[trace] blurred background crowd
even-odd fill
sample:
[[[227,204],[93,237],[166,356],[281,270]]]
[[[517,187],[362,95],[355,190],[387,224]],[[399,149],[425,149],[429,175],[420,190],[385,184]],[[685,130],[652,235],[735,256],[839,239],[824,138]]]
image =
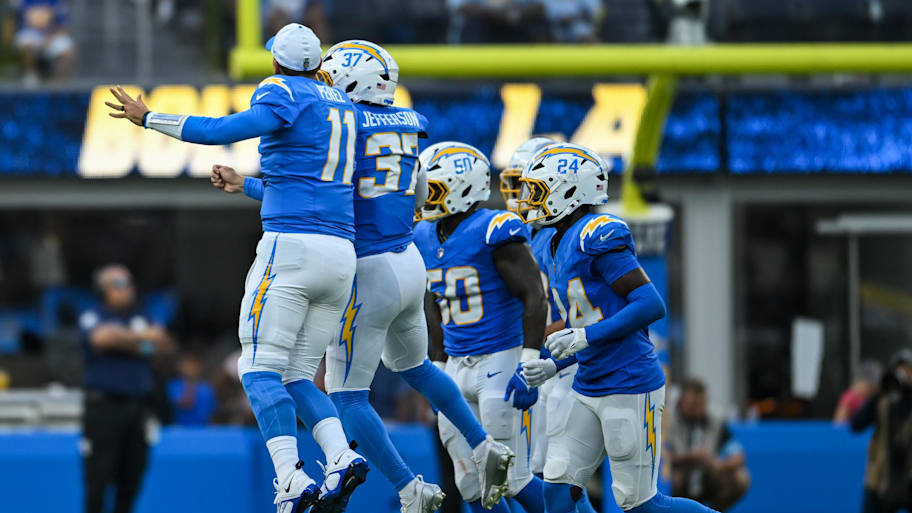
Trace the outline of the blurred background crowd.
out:
[[[271,34],[291,20],[310,25],[324,42],[361,38],[384,44],[431,43],[463,44],[484,43],[652,43],[703,44],[711,42],[896,41],[912,39],[912,4],[903,0],[809,0],[758,2],[751,0],[265,0],[260,4],[264,34]],[[188,71],[215,78],[224,72],[228,51],[235,45],[235,0],[0,0],[0,76],[34,86],[43,80],[60,82],[72,78],[97,78],[119,68],[122,75],[137,74],[158,79],[185,76]]]

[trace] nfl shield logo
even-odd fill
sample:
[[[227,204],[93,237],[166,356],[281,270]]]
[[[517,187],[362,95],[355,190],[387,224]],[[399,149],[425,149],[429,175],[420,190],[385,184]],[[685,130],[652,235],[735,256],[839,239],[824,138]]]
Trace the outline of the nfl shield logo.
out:
[[[441,247],[440,249],[439,247],[437,254],[438,258],[442,258],[444,253],[444,249]]]

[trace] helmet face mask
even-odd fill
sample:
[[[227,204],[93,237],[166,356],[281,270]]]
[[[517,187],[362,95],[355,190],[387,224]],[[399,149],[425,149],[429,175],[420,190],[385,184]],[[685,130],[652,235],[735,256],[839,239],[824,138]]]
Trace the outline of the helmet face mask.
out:
[[[487,158],[476,148],[466,144],[454,142],[437,143],[424,150],[419,157],[423,168],[427,171],[428,198],[419,213],[421,220],[431,220],[467,211],[477,202],[487,200],[490,194],[490,165]]]
[[[442,181],[429,179],[427,183],[428,187],[428,195],[425,204],[420,211],[420,220],[429,220],[444,217],[450,214],[447,208],[445,200],[449,194],[449,190],[446,184]]]
[[[529,139],[520,145],[511,156],[509,163],[500,175],[500,190],[508,210],[520,215],[519,208],[519,203],[521,188],[520,178],[523,170],[531,161],[537,152],[546,147],[557,143],[552,138],[537,136]]]
[[[500,191],[506,204],[506,209],[515,213],[519,213],[519,202],[521,190],[520,177],[521,179],[522,168],[511,167],[507,167],[500,173]]]
[[[393,105],[394,92],[398,84],[399,67],[395,60],[384,48],[369,41],[357,40],[350,40],[338,43],[329,49],[324,56],[322,68],[329,74],[335,87],[343,91],[353,101],[389,106]]]
[[[539,151],[523,171],[520,181],[522,185],[519,203],[520,216],[527,223],[536,223],[542,225],[552,225],[570,214],[582,205],[599,205],[607,202],[608,164],[598,155],[584,147],[568,143],[562,143],[549,146]]]

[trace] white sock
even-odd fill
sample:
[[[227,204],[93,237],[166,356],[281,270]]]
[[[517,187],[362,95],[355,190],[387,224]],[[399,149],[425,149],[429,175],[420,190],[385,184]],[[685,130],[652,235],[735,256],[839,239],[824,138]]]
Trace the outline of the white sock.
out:
[[[299,459],[297,441],[295,437],[291,436],[280,436],[269,439],[266,443],[269,452],[280,484],[285,484],[294,472]]]
[[[414,497],[416,488],[414,484],[417,479],[417,475],[415,479],[414,477],[405,487],[398,491],[399,498],[408,499]]]
[[[334,457],[344,450],[349,448],[348,442],[342,427],[340,420],[336,417],[329,417],[315,424],[312,430],[313,437],[322,449],[327,459],[327,463]]]

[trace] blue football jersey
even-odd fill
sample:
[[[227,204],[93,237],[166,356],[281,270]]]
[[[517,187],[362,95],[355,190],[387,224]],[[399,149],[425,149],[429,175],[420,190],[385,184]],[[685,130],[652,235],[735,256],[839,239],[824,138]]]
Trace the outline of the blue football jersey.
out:
[[[413,232],[415,204],[415,189],[418,177],[418,135],[426,130],[427,121],[424,116],[410,109],[362,104],[355,104],[358,115],[358,132],[356,150],[354,209],[356,234],[355,249],[359,257],[404,249],[414,239]]]
[[[554,297],[569,328],[582,328],[608,318],[626,305],[628,301],[611,290],[611,283],[640,265],[634,260],[625,268],[613,269],[610,277],[593,273],[593,262],[602,254],[622,247],[636,255],[634,240],[627,224],[620,218],[606,214],[588,214],[579,220],[564,234],[555,251],[549,276]],[[643,328],[620,340],[593,344],[576,354],[579,366],[573,385],[574,390],[586,396],[601,396],[613,394],[634,394],[652,391],[664,385],[665,377],[648,334],[648,329]]]
[[[559,309],[554,301],[550,286],[549,269],[552,265],[551,242],[556,231],[553,227],[543,227],[533,234],[531,244],[531,251],[538,264],[540,270],[543,287],[548,297],[550,314],[549,318],[549,322],[553,323],[559,321],[561,317]]]
[[[261,216],[264,231],[327,234],[354,240],[354,215],[352,202],[355,140],[357,133],[355,107],[343,92],[311,79],[298,76],[272,76],[262,81],[251,98],[251,105],[266,105],[285,122],[282,128],[261,137],[259,147],[264,186]]]
[[[480,209],[460,223],[444,243],[439,243],[436,221],[421,221],[415,228],[415,242],[423,257],[428,277],[428,289],[436,298],[441,311],[445,350],[448,355],[455,356],[490,354],[522,345],[524,337],[522,324],[523,306],[519,299],[512,295],[496,269],[492,253],[498,246],[511,242],[525,242],[529,240],[529,229],[516,214],[505,211]]]

